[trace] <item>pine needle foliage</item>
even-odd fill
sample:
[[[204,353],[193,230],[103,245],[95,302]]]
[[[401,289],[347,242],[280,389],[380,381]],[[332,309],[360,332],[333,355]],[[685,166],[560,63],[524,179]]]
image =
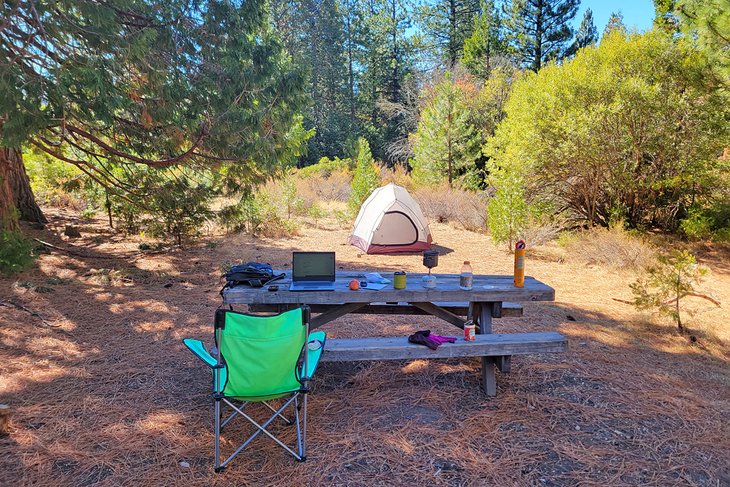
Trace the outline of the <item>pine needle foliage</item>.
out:
[[[669,255],[659,256],[657,265],[647,267],[646,274],[630,285],[634,298],[633,302],[637,309],[645,310],[651,309],[671,318],[677,326],[680,333],[684,331],[681,314],[683,312],[690,314],[689,310],[682,310],[680,304],[683,298],[690,294],[695,293],[696,285],[700,283],[703,277],[707,273],[707,269],[698,265],[694,256],[687,251],[674,250]]]

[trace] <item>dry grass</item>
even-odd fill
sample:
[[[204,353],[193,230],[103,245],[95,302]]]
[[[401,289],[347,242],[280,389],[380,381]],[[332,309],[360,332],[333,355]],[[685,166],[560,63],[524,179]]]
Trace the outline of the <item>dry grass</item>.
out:
[[[62,247],[73,245],[85,258],[58,252],[42,255],[37,268],[13,279],[0,279],[0,302],[15,302],[39,313],[36,317],[12,305],[0,306],[0,402],[12,405],[11,435],[0,439],[0,485],[84,486],[235,485],[583,485],[666,485],[725,486],[730,475],[730,389],[727,318],[721,308],[696,316],[690,325],[700,340],[694,344],[670,331],[673,327],[609,299],[627,297],[627,272],[598,265],[591,267],[527,259],[527,272],[556,287],[556,303],[526,303],[525,318],[496,321],[496,332],[559,330],[570,339],[569,353],[515,357],[511,374],[498,376],[498,397],[486,398],[479,388],[479,359],[322,365],[311,395],[308,462],[297,464],[271,442],[258,439],[220,475],[212,473],[212,408],[209,394],[210,374],[180,343],[186,335],[211,341],[211,318],[219,302],[220,263],[259,260],[285,268],[293,250],[336,249],[340,266],[360,269],[421,271],[420,256],[369,256],[342,244],[348,231],[328,221],[329,230],[312,229],[288,240],[216,237],[218,244],[150,256],[136,251],[138,242],[107,233],[107,241],[98,244],[86,237],[69,242],[58,235],[76,216],[56,214],[49,229],[34,235]],[[457,272],[462,260],[471,260],[477,273],[509,274],[512,256],[494,247],[484,235],[457,230],[434,221],[431,227],[442,254],[437,272]],[[330,336],[402,335],[427,327],[441,334],[455,334],[451,325],[421,317],[383,317],[348,315],[324,327]],[[713,269],[712,290],[725,306],[730,300],[730,270],[727,252],[711,249],[701,254],[701,262]],[[128,281],[112,285],[91,269],[114,269]],[[50,294],[11,284],[15,281],[43,283],[54,288]],[[228,452],[244,429],[235,427],[227,432],[224,447]],[[712,334],[711,323],[723,323],[725,335]],[[294,439],[293,431],[279,427],[285,438]]]
[[[301,197],[309,201],[347,201],[351,192],[351,184],[352,176],[349,172],[342,170],[331,172],[327,177],[320,175],[312,175],[305,178],[296,177],[297,194]]]
[[[482,231],[486,230],[487,212],[487,197],[483,194],[476,193],[446,186],[434,188],[419,188],[412,194],[419,203],[426,217],[433,221],[444,223],[451,223],[460,228],[471,231]]]
[[[563,239],[562,243],[570,256],[571,260],[591,264],[606,266],[614,268],[622,268],[641,269],[653,261],[656,250],[644,239],[628,232],[619,227],[614,227],[610,229],[595,228],[591,230],[568,235]]]

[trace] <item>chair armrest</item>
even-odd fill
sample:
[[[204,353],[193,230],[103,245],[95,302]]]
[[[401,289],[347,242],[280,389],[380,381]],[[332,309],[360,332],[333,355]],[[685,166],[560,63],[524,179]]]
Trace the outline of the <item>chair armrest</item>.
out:
[[[201,360],[211,367],[215,367],[217,360],[213,357],[210,354],[205,348],[202,342],[199,340],[188,338],[183,340],[184,345],[195,355]]]
[[[324,331],[316,331],[309,334],[306,346],[311,346],[308,351],[307,377],[302,377],[301,380],[310,380],[314,375],[326,342],[326,335]],[[301,372],[303,372],[303,366]]]

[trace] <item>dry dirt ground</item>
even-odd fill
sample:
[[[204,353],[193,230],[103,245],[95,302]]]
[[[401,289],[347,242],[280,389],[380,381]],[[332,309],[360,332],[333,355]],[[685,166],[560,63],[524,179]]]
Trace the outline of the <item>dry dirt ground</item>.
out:
[[[75,214],[49,210],[52,220],[46,230],[27,230],[34,236],[66,250],[43,253],[36,268],[0,282],[0,402],[12,406],[10,434],[0,439],[0,485],[127,485],[131,486],[286,485],[472,485],[476,486],[649,485],[730,486],[730,331],[730,267],[727,253],[711,247],[699,248],[701,262],[713,269],[702,288],[724,303],[720,309],[698,300],[690,304],[702,312],[687,320],[697,342],[679,335],[659,319],[611,299],[631,299],[628,285],[636,276],[631,272],[572,263],[569,255],[558,258],[528,254],[527,272],[556,288],[556,302],[525,305],[524,318],[496,320],[496,332],[558,330],[570,338],[568,353],[516,357],[510,375],[498,375],[498,397],[486,398],[479,387],[479,359],[322,365],[310,401],[308,461],[300,465],[268,440],[258,439],[221,474],[213,474],[212,412],[208,371],[182,346],[182,337],[196,337],[211,342],[213,311],[219,306],[220,268],[223,263],[256,260],[287,268],[292,249],[335,250],[342,269],[422,271],[420,256],[368,256],[344,244],[348,230],[330,221],[316,229],[304,225],[303,236],[281,239],[256,239],[247,236],[211,234],[189,248],[155,253],[138,251],[141,237],[127,238],[106,228],[102,221],[82,223]],[[479,235],[433,223],[433,235],[442,253],[438,272],[458,272],[462,261],[470,259],[477,273],[511,273],[512,257]],[[404,334],[426,327],[447,334],[458,334],[456,329],[422,317],[370,317],[351,314],[324,327],[331,337]],[[70,240],[61,235],[66,223],[80,224],[82,238]],[[242,427],[230,429],[223,447],[230,449],[237,434],[249,431]],[[285,438],[294,438],[292,429],[280,428]]]

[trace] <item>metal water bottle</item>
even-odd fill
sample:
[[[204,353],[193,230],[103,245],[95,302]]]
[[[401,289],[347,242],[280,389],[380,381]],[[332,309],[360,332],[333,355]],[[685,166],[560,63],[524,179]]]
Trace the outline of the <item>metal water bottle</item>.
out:
[[[514,287],[524,287],[525,265],[525,243],[523,240],[519,240],[516,244],[515,249],[514,272]]]

